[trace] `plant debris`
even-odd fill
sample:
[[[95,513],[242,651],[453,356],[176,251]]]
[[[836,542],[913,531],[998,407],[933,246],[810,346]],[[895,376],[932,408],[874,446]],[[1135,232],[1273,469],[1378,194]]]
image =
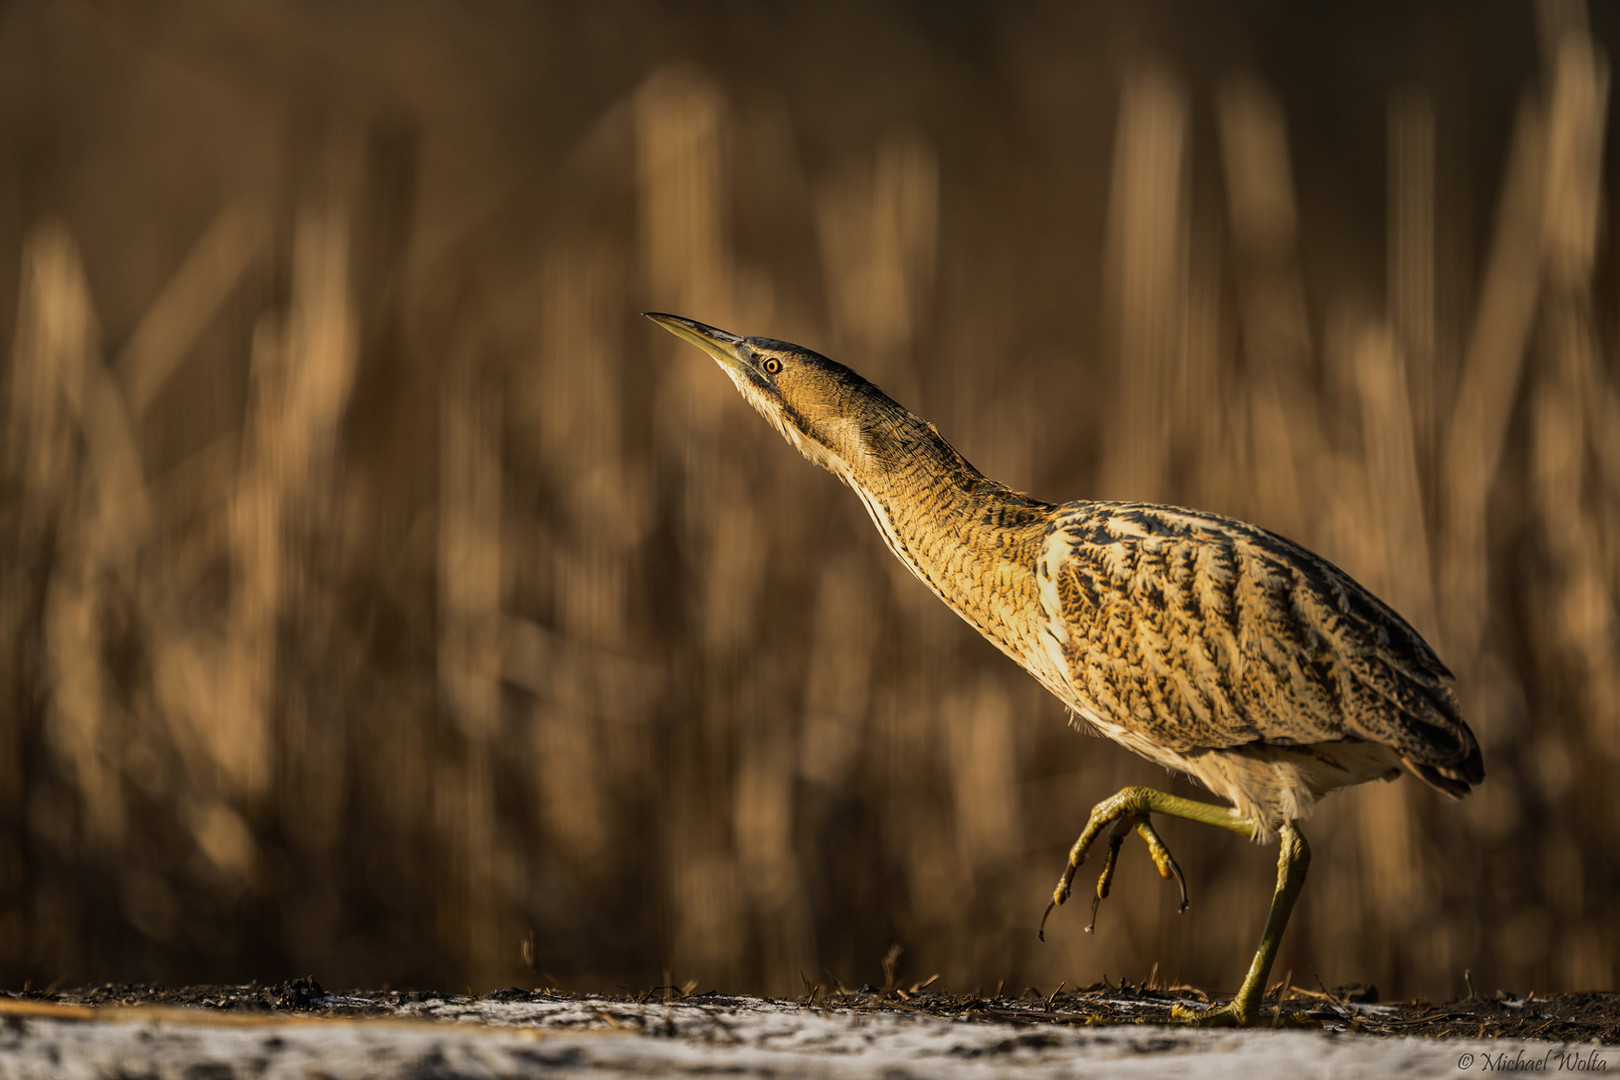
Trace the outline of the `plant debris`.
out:
[[[713,992],[694,993],[692,984],[657,986],[637,994],[577,995],[512,987],[481,996],[398,990],[329,992],[311,977],[266,985],[163,987],[147,984],[109,984],[68,990],[0,995],[0,1010],[7,999],[92,1008],[156,1006],[296,1015],[461,1018],[454,1013],[479,1004],[516,1005],[573,1001],[585,1007],[581,1022],[651,1032],[647,1003],[676,1001],[720,1007],[746,1006],[761,1000]],[[1427,1038],[1519,1039],[1620,1044],[1620,993],[1596,992],[1520,996],[1501,991],[1438,1003],[1419,1001],[1381,1003],[1375,989],[1360,986],[1314,992],[1293,987],[1273,991],[1264,1004],[1272,1026],[1312,1027],[1371,1036],[1419,1036]],[[770,1004],[822,1012],[907,1013],[967,1023],[992,1022],[1031,1027],[1170,1023],[1176,1006],[1195,1011],[1212,1003],[1209,995],[1195,988],[1099,983],[1084,988],[1043,991],[1032,987],[1018,994],[955,993],[938,988],[937,978],[909,986],[847,988],[810,985],[802,998]]]

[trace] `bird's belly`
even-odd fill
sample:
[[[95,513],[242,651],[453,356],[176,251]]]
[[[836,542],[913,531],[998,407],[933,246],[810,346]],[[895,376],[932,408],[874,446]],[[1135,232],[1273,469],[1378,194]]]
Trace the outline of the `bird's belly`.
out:
[[[1096,709],[1082,704],[1071,706],[1077,716],[1106,737],[1154,763],[1187,776],[1232,804],[1235,815],[1255,828],[1254,840],[1268,842],[1281,824],[1308,818],[1317,800],[1329,792],[1373,780],[1395,778],[1403,771],[1398,755],[1387,746],[1353,739],[1296,746],[1262,743],[1178,752],[1143,737],[1140,733],[1109,720]]]
[[[1068,694],[1060,694],[1075,714],[1102,735],[1146,759],[1169,769],[1192,773],[1187,756],[1146,737],[1140,732],[1106,719],[1102,713],[1089,703],[1078,700],[1072,691]]]

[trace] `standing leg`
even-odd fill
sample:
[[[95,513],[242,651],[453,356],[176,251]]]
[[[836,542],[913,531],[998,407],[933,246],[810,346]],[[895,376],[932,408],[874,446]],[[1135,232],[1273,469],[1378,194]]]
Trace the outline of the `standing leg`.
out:
[[[1201,1024],[1246,1026],[1257,1019],[1260,1004],[1280,941],[1296,899],[1303,885],[1311,858],[1309,847],[1303,836],[1291,822],[1281,825],[1277,885],[1261,939],[1247,975],[1232,1002],[1225,1006],[1197,1014],[1178,1011],[1178,1016]]]

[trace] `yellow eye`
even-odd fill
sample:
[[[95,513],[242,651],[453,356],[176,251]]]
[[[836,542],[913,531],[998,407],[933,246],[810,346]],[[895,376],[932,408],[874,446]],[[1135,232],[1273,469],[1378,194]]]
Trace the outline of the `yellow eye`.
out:
[[[772,357],[768,357],[764,359],[762,366],[765,371],[773,376],[782,370],[782,365],[779,359]]]

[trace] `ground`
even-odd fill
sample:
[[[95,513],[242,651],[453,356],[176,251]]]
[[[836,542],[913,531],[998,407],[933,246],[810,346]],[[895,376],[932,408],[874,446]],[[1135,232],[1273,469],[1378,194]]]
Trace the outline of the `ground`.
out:
[[[246,1077],[505,1077],[544,1073],[593,1078],[658,1075],[961,1077],[1072,1075],[1077,1064],[1105,1065],[1111,1075],[1161,1076],[1185,1070],[1204,1076],[1250,1077],[1258,1070],[1329,1075],[1433,1076],[1475,1071],[1620,1072],[1620,994],[1494,995],[1446,1002],[1379,1003],[1368,989],[1287,993],[1272,1026],[1244,1032],[1195,1030],[1162,1024],[1176,1002],[1197,1008],[1205,999],[1199,991],[1105,985],[1012,997],[944,993],[928,987],[814,991],[794,1001],[690,993],[664,986],[636,996],[575,995],[515,988],[481,996],[391,991],[329,992],[311,978],[277,984],[172,988],[123,985],[0,996],[0,1078],[183,1077],[194,1080]]]

